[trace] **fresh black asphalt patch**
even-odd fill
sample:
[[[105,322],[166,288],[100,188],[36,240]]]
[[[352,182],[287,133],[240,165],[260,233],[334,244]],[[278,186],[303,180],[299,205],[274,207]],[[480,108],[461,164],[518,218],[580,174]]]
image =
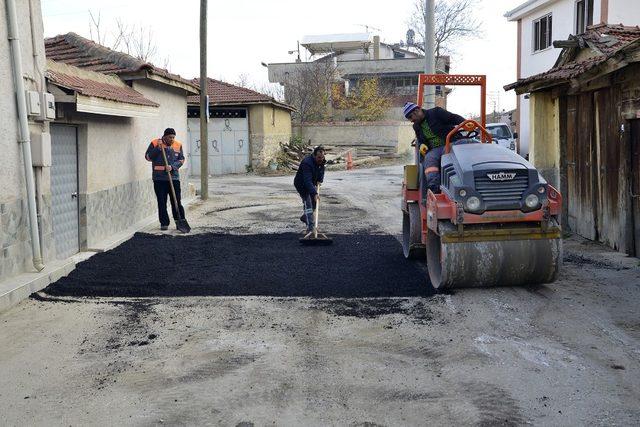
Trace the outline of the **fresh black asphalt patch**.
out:
[[[291,233],[282,234],[235,235],[210,233],[179,237],[138,233],[134,237],[111,251],[98,254],[79,264],[73,272],[47,287],[44,292],[50,296],[116,297],[245,296],[304,297],[327,298],[376,298],[430,296],[434,292],[428,281],[425,270],[419,263],[405,260],[399,243],[393,236],[373,234],[333,235],[334,244],[330,246],[314,247],[301,246],[298,241],[299,235]]]

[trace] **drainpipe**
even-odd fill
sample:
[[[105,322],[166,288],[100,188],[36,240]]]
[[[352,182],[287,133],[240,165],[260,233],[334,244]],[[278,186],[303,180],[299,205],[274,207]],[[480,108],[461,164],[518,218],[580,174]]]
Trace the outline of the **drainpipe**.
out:
[[[43,197],[42,193],[43,171],[43,166],[34,166],[36,198],[36,209],[40,249],[42,254],[44,253],[43,244],[44,244],[43,227]],[[34,14],[33,0],[29,0],[29,9],[33,62],[36,73],[39,75],[39,82],[40,84],[39,91],[43,93],[47,91],[46,79],[44,73],[41,73],[38,64],[39,56],[37,46],[38,40],[33,19],[35,15]],[[49,123],[46,121],[42,121],[42,134],[50,133]]]
[[[32,162],[30,140],[22,66],[20,45],[18,35],[18,22],[16,10],[15,0],[7,0],[8,38],[10,43],[13,62],[12,70],[16,93],[19,121],[19,137],[18,141],[21,145],[23,155],[29,217],[31,239],[31,243],[33,258],[33,264],[38,272],[44,269],[40,247],[39,235],[37,217],[34,176],[32,168]]]

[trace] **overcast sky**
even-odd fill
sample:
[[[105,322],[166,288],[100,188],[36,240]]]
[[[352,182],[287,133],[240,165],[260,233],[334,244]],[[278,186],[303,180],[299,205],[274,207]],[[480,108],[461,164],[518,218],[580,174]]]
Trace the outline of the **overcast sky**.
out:
[[[405,38],[407,27],[406,23],[414,7],[415,0],[396,0],[392,1],[368,0],[250,0],[219,1],[211,0],[209,4],[208,23],[208,58],[209,76],[234,83],[242,73],[259,86],[267,81],[267,71],[260,63],[293,61],[296,57],[286,52],[296,48],[296,43],[303,35],[364,32],[366,25],[385,42],[396,43]],[[168,58],[170,70],[188,78],[199,76],[199,0],[128,0],[113,0],[107,3],[103,0],[41,0],[46,37],[72,32],[89,38],[90,10],[95,17],[100,13],[102,29],[109,35],[114,31],[116,19],[148,28],[154,35],[160,58]],[[506,21],[503,14],[524,0],[480,0],[479,10],[469,11],[483,23],[483,33],[481,37],[464,41],[456,49],[451,58],[451,72],[465,74],[487,74],[490,99],[499,104],[499,110],[515,108],[515,94],[502,91],[503,85],[513,82],[516,76],[516,24]],[[471,88],[458,88],[450,95],[448,108],[465,116],[479,111],[479,92]],[[158,60],[156,65],[163,65],[162,60]]]

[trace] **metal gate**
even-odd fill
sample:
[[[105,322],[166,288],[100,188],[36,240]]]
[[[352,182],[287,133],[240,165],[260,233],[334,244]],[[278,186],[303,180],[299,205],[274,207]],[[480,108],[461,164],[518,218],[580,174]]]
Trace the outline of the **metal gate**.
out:
[[[211,118],[208,124],[209,151],[208,158],[209,175],[218,175],[240,173],[245,173],[250,162],[249,157],[249,145],[248,122],[247,118]],[[199,118],[188,118],[188,128],[190,148],[189,158],[192,176],[200,176],[200,154],[201,150]]]
[[[77,128],[73,126],[57,125],[51,125],[52,151],[51,181],[52,203],[52,223],[57,259],[63,259],[79,252],[78,190],[78,166],[77,143]]]

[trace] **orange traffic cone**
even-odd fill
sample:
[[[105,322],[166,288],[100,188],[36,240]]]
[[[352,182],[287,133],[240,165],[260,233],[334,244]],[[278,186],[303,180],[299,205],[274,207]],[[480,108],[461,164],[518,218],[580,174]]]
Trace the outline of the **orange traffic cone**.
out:
[[[347,152],[346,161],[346,166],[347,170],[352,170],[353,168],[353,163],[351,151],[349,151]]]

